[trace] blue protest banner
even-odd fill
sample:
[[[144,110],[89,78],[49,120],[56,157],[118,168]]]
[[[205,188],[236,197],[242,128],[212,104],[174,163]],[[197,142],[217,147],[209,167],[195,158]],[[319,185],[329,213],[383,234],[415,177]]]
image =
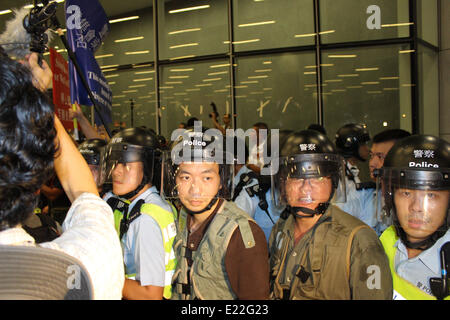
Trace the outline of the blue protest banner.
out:
[[[101,5],[97,0],[67,0],[65,3],[65,11],[68,43],[75,55],[79,65],[83,72],[93,96],[106,125],[111,123],[112,92],[94,56],[95,51],[99,48],[103,40],[109,32],[110,28],[108,18]],[[80,104],[85,105],[92,105],[92,102],[72,62],[69,60],[70,90],[72,104],[76,101]],[[97,114],[95,114],[95,122],[98,126],[102,124]]]

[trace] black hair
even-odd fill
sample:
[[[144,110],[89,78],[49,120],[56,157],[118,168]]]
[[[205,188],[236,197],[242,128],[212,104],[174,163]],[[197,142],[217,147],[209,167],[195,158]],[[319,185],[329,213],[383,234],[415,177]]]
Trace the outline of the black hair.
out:
[[[266,123],[262,122],[258,122],[254,124],[253,123],[253,127],[255,127],[259,129],[263,129],[268,130],[268,125]]]
[[[388,129],[390,130],[386,130],[379,133],[374,136],[372,142],[375,143],[381,143],[389,141],[396,141],[402,139],[411,135],[411,133],[402,129]]]
[[[120,129],[113,129],[111,132],[111,137],[115,135],[116,134],[122,130]]]
[[[55,142],[56,132],[54,125],[54,110],[52,105],[47,99],[46,95],[34,87],[31,73],[27,68],[5,56],[0,55],[0,189],[0,231],[15,226],[24,221],[33,213],[38,201],[38,192],[41,187],[52,175],[54,171],[53,161],[56,150]]]
[[[311,124],[306,128],[309,130],[315,130],[320,132],[324,134],[325,135],[327,134],[325,129],[322,125],[318,124]]]
[[[188,119],[187,124],[188,129],[190,127],[194,127],[194,122],[196,121],[200,121],[195,117],[191,117],[193,118]]]

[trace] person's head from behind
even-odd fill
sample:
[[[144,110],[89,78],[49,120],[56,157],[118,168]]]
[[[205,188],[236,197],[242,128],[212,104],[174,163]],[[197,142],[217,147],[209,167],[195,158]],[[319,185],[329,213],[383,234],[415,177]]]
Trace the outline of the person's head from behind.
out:
[[[338,155],[334,146],[328,138],[320,132],[313,130],[305,130],[289,135],[281,150],[280,166],[279,171],[275,176],[274,182],[275,182],[274,188],[278,197],[276,202],[287,207],[291,213],[298,217],[311,217],[324,213],[333,198],[336,202],[341,201],[345,198],[345,192],[337,189],[339,184],[341,187],[345,184],[338,182],[344,180],[344,174],[342,168],[342,157]]]
[[[184,128],[193,128],[195,124],[196,121],[199,121],[198,118],[194,117],[190,118],[189,118],[186,124],[186,127]]]
[[[258,145],[264,142],[266,140],[260,140],[260,136],[262,135],[262,132],[265,132],[267,137],[268,133],[268,126],[266,123],[262,122],[258,122],[254,124],[253,123],[252,129],[255,131],[251,132],[250,139],[255,139],[257,145]],[[254,134],[255,136],[252,135]]]
[[[369,150],[368,143],[370,140],[370,136],[368,131],[365,125],[359,124],[350,123],[345,125],[338,130],[335,136],[335,144],[338,151],[345,159],[350,159],[354,161],[366,161],[369,157]]]
[[[315,130],[320,132],[325,135],[327,134],[325,129],[322,125],[318,124],[310,124],[307,129],[308,130]]]
[[[370,175],[373,180],[376,179],[374,175],[374,170],[379,169],[383,166],[384,160],[388,152],[392,148],[396,141],[411,135],[409,132],[401,129],[389,129],[391,130],[386,130],[379,133],[373,137],[372,144],[369,155],[369,165]]]
[[[414,135],[398,141],[390,150],[385,158],[384,165],[380,171],[380,176],[387,212],[393,215],[393,221],[397,234],[408,248],[425,250],[430,247],[442,236],[447,232],[449,225],[450,179],[450,143],[433,136],[421,135]]]
[[[231,122],[231,114],[227,113],[225,114],[224,114],[223,118],[224,124],[229,125]]]
[[[56,150],[55,143],[56,132],[54,126],[54,112],[53,107],[45,95],[33,86],[32,77],[29,71],[23,66],[0,54],[0,189],[0,231],[20,224],[32,214],[37,204],[38,191],[41,187],[51,176],[53,172],[53,161]]]

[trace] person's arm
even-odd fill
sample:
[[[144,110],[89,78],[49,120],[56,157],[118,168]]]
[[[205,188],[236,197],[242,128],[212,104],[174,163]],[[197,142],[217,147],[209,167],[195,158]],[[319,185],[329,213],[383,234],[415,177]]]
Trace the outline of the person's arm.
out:
[[[376,234],[371,228],[363,228],[356,233],[352,243],[351,252],[350,277],[350,286],[352,294],[351,299],[358,300],[391,300],[393,296],[393,282],[388,260],[383,247]]]
[[[58,118],[55,113],[55,129],[57,134],[55,143],[58,147],[58,151],[56,155],[54,164],[55,170],[63,188],[72,203],[82,192],[89,192],[98,196],[98,191],[91,172],[86,162],[80,153]],[[38,63],[38,57],[36,52],[26,56],[26,60],[20,62],[29,68],[33,76],[33,85],[44,92],[51,84],[53,74],[47,63],[42,60],[42,67]]]
[[[150,285],[146,286],[141,286],[140,282],[136,280],[130,279],[125,279],[124,287],[122,292],[124,299],[131,300],[162,300],[164,287],[154,286]]]
[[[217,118],[217,114],[213,112],[213,113],[210,114],[214,125],[218,130],[220,130],[223,135],[226,135],[226,130],[218,123]]]
[[[138,280],[126,279],[122,293],[124,299],[135,300],[161,300],[163,296],[165,277],[165,255],[163,239],[160,227],[154,219],[144,214],[131,224],[126,236],[124,248],[127,256],[127,250],[134,249],[132,257],[136,272],[135,278]]]
[[[258,174],[262,173],[261,172],[261,168],[258,166],[257,165],[248,163],[246,166],[253,171]]]
[[[260,227],[256,223],[249,221],[250,226],[253,234],[255,245],[250,248],[245,248],[239,228],[233,233],[228,246],[225,258],[225,265],[232,289],[237,296],[239,300],[265,300],[269,299],[269,265],[267,244],[264,233]]]
[[[93,194],[99,196],[97,188],[92,173],[87,164],[63,126],[57,116],[55,114],[55,128],[57,132],[56,142],[58,147],[57,155],[55,158],[54,164],[56,173],[66,194],[71,202],[72,202],[80,195],[85,192],[88,192]]]
[[[80,106],[76,101],[75,104],[76,110],[70,109],[69,110],[69,116],[71,119],[76,118],[80,126],[81,130],[88,140],[89,139],[102,139],[102,138],[95,129],[90,123],[83,113],[83,112]]]

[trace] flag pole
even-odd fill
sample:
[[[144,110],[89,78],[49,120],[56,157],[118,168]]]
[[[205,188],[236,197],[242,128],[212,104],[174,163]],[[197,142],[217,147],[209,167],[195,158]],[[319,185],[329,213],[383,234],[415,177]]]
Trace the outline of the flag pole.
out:
[[[61,28],[59,21],[56,16],[52,16],[52,24],[56,27],[56,31],[60,37],[68,53],[68,55],[74,66],[82,82],[82,83],[86,90],[93,104],[94,108],[103,124],[108,135],[110,137],[112,136],[111,132],[109,128],[104,120],[102,114],[101,116],[100,110],[96,103],[95,99],[86,79],[79,65],[76,57],[74,53],[70,47],[64,34]]]

